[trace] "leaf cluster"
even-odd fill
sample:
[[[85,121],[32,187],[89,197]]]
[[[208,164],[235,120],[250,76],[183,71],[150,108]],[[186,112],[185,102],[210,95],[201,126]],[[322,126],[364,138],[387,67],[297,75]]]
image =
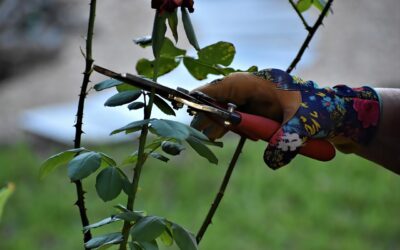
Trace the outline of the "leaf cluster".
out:
[[[299,0],[298,2],[297,0],[296,6],[297,10],[301,12],[304,12],[308,10],[313,6],[316,8],[320,11],[322,11],[327,2],[324,0]]]
[[[115,206],[119,211],[119,213],[106,218],[100,221],[85,227],[84,230],[89,230],[97,228],[119,221],[127,221],[130,225],[129,235],[130,239],[129,246],[131,250],[157,250],[159,242],[160,242],[166,246],[171,246],[175,243],[182,250],[194,250],[198,249],[194,235],[181,226],[162,217],[156,216],[148,216],[139,211],[130,211],[121,205]],[[106,247],[114,244],[118,244],[122,241],[123,237],[119,231],[98,236],[87,242],[85,245],[88,249]]]
[[[122,232],[114,232],[95,237],[85,243],[85,247],[103,249],[115,244],[121,244],[122,249],[126,244],[128,237],[132,240],[128,243],[131,249],[144,250],[157,250],[159,241],[170,247],[174,242],[181,250],[188,250],[197,249],[197,244],[193,235],[181,226],[164,218],[156,216],[147,216],[140,212],[131,211],[133,206],[140,176],[140,170],[146,160],[150,157],[165,162],[169,161],[168,157],[179,155],[188,145],[199,155],[205,158],[211,163],[218,164],[218,159],[208,146],[222,146],[222,143],[209,141],[207,137],[200,132],[185,124],[173,120],[165,119],[151,118],[153,104],[165,114],[174,116],[175,112],[168,102],[154,92],[150,93],[115,79],[108,79],[93,86],[96,91],[100,91],[111,88],[116,88],[117,92],[106,100],[104,106],[113,107],[124,105],[131,111],[141,110],[145,114],[143,120],[134,121],[111,132],[111,135],[123,132],[127,134],[142,131],[138,149],[118,165],[113,158],[102,152],[93,151],[82,147],[66,150],[50,157],[42,165],[40,171],[40,179],[46,177],[49,173],[66,164],[68,177],[74,182],[78,182],[90,176],[96,175],[96,191],[99,197],[105,202],[112,201],[123,192],[129,197],[127,206],[130,210],[118,205],[119,213],[83,228],[84,232],[118,221],[124,221]],[[153,51],[154,59],[141,58],[136,65],[136,71],[142,76],[155,80],[160,76],[167,74],[178,67],[182,62],[192,76],[199,80],[206,79],[211,74],[224,76],[233,72],[242,71],[230,67],[236,53],[235,46],[231,43],[222,41],[200,48],[189,14],[186,7],[180,7],[181,18],[187,39],[196,50],[197,56],[188,56],[186,50],[176,47],[173,41],[165,36],[168,24],[176,43],[178,39],[178,9],[172,12],[156,10],[152,34],[151,37],[142,37],[133,41],[143,47],[151,46]],[[121,168],[128,164],[135,165],[134,173],[139,173],[130,180]],[[147,144],[148,131],[156,138]],[[252,66],[246,71],[256,71],[258,67]]]

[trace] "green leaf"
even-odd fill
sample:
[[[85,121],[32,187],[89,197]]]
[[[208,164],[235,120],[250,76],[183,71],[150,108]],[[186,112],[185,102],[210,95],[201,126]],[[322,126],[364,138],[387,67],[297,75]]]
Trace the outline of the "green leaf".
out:
[[[161,56],[160,55],[161,49],[163,44],[166,31],[166,18],[164,14],[162,14],[158,11],[156,11],[155,16],[153,27],[152,36],[152,44],[153,54],[156,60],[157,59]]]
[[[40,179],[44,179],[49,173],[53,171],[57,168],[63,165],[68,163],[76,154],[83,151],[87,151],[84,147],[80,148],[67,150],[65,151],[52,156],[46,160],[42,163],[39,171],[39,175]]]
[[[198,44],[197,40],[189,14],[185,7],[181,7],[182,16],[182,20],[185,32],[190,44],[197,50],[200,50],[199,44]]]
[[[205,158],[211,163],[217,164],[218,162],[218,160],[212,151],[198,139],[192,136],[186,139],[186,140],[193,149],[201,156]]]
[[[248,72],[257,72],[258,71],[258,67],[254,65],[250,67],[245,71]]]
[[[166,140],[163,138],[157,138],[147,145],[146,144],[145,149],[149,151],[149,152],[153,152],[154,151],[160,147],[162,142],[162,141]],[[138,157],[138,153],[136,150],[135,152],[128,156],[123,162],[124,165],[129,164],[133,164],[137,162]],[[147,157],[147,153],[145,153],[145,157]]]
[[[138,242],[129,242],[129,246],[130,250],[143,250],[141,246],[140,246]]]
[[[9,198],[14,191],[15,189],[15,185],[12,183],[8,183],[7,186],[0,189],[0,222],[4,209],[6,203]]]
[[[157,250],[159,249],[156,241],[154,239],[153,241],[147,242],[140,242],[134,241],[129,243],[129,246],[131,250]]]
[[[206,79],[208,74],[220,75],[224,75],[224,72],[220,70],[216,67],[202,62],[200,60],[185,56],[183,59],[183,62],[185,66],[188,70],[191,75],[198,80],[202,80]]]
[[[139,242],[139,243],[143,250],[157,250],[159,249],[156,241],[154,239],[153,241],[147,242]]]
[[[127,133],[135,132],[136,131],[140,130],[142,126],[147,124],[151,122],[154,119],[144,119],[146,120],[141,120],[133,122],[128,124],[123,127],[122,127],[111,132],[111,135],[119,133],[124,131]]]
[[[176,243],[181,250],[196,250],[198,249],[197,245],[196,240],[193,234],[192,234],[182,227],[176,224],[173,224],[172,227],[173,236],[175,240]]]
[[[155,239],[160,236],[165,229],[166,227],[165,223],[165,219],[160,217],[154,216],[146,216],[137,221],[133,226],[130,231],[131,236],[133,240],[138,241],[151,241]]]
[[[223,147],[223,143],[219,141],[210,141],[207,136],[206,136],[201,132],[194,128],[186,125],[189,131],[190,135],[190,137],[194,137],[196,139],[200,142],[207,145],[215,146],[219,147]]]
[[[149,78],[153,78],[154,72],[154,65],[155,67],[154,61],[151,61],[145,58],[141,58],[143,59],[139,59],[136,64],[136,70],[138,74],[144,77]]]
[[[122,82],[118,80],[114,79],[108,79],[94,85],[94,89],[97,91],[99,91],[113,87],[117,86],[122,84]]]
[[[128,107],[129,110],[135,110],[140,109],[146,106],[145,105],[143,102],[134,102],[128,105]]]
[[[312,3],[320,12],[322,12],[327,2],[324,0],[313,0]]]
[[[177,30],[178,20],[177,14],[177,10],[176,8],[174,12],[169,14],[168,17],[168,23],[172,33],[176,43],[177,41],[178,43],[178,34]]]
[[[97,175],[96,182],[96,189],[97,193],[101,199],[105,202],[109,201],[114,199],[121,193],[123,184],[123,179],[120,173],[116,167],[109,167],[104,169]]]
[[[129,249],[132,250],[143,250],[143,249],[139,244],[138,242],[129,242]]]
[[[132,184],[129,180],[129,179],[123,171],[119,168],[117,168],[121,175],[122,181],[122,189],[127,196],[128,194],[128,197],[132,197]]]
[[[101,152],[98,153],[101,155],[102,162],[102,166],[115,166],[117,165],[114,159],[106,154]]]
[[[134,212],[128,210],[119,214],[115,215],[115,219],[116,218],[126,221],[133,222],[131,221],[136,221],[140,219],[144,216],[143,213],[143,212],[134,211]]]
[[[176,116],[175,112],[167,102],[163,99],[157,95],[155,95],[154,98],[154,103],[164,114]]]
[[[156,65],[155,60],[151,61],[147,59],[143,58],[137,62],[136,66],[136,70],[138,74],[147,78],[153,78],[154,74],[155,67]],[[157,77],[169,73],[179,65],[179,61],[177,61],[173,58],[160,57],[158,60],[158,66]]]
[[[160,147],[163,140],[162,138],[157,138],[147,145],[146,146],[145,148],[151,150],[149,151],[153,151]]]
[[[97,250],[105,250],[110,248],[111,246],[112,248],[112,244],[106,244],[108,245],[104,245],[98,248],[95,249]]]
[[[97,248],[106,245],[113,244],[117,244],[121,242],[122,242],[123,238],[122,234],[119,232],[114,232],[116,233],[111,233],[95,237],[85,243],[85,247],[90,249],[95,248]]]
[[[137,151],[133,153],[123,160],[123,165],[134,164],[137,162],[138,158],[138,153]]]
[[[160,235],[160,239],[162,243],[166,246],[172,246],[173,244],[173,238],[171,230],[168,228],[169,226],[167,225],[167,229]]]
[[[178,49],[169,38],[165,37],[160,52],[158,59],[152,60],[153,61],[143,58],[138,61],[136,65],[136,70],[138,74],[148,78],[154,78],[154,73],[156,69],[156,65],[158,66],[157,71],[157,77],[168,73],[174,69],[180,64],[180,60],[176,57],[181,56],[186,54],[186,50]]]
[[[187,125],[183,124],[182,123],[170,120],[158,119],[154,119],[151,123],[151,131],[155,132],[158,135],[163,137],[172,138],[179,140],[183,140],[189,137],[190,133]]]
[[[112,96],[106,101],[104,105],[107,106],[111,107],[123,105],[131,102],[134,101],[139,98],[142,93],[142,91],[140,90],[130,90],[126,91],[120,92]]]
[[[235,69],[230,67],[222,68],[224,67],[219,67],[219,69],[223,74],[225,76],[230,74],[234,72],[244,72],[240,70],[235,70]]]
[[[223,147],[223,142],[219,141],[202,140],[201,140],[200,141],[206,145],[214,146],[219,147],[223,148],[221,147]]]
[[[150,36],[144,36],[134,39],[133,40],[134,43],[144,48],[151,45],[152,43],[152,37]]]
[[[171,155],[176,155],[180,154],[181,151],[185,149],[185,147],[184,147],[180,144],[168,141],[163,141],[161,145],[162,145],[162,150],[167,153]]]
[[[168,162],[169,160],[170,159],[166,157],[159,153],[153,152],[149,154],[151,157],[159,160],[164,162]]]
[[[296,5],[297,10],[301,12],[303,12],[307,10],[311,7],[313,0],[299,0]]]
[[[122,92],[132,90],[140,90],[139,88],[126,83],[122,83],[122,84],[116,86],[116,88],[118,92]]]
[[[191,136],[192,136],[202,141],[209,142],[210,142],[207,136],[205,135],[201,132],[194,128],[190,126],[188,126],[186,125],[189,130]]]
[[[201,132],[194,128],[190,126],[188,126],[189,132],[190,130],[190,135],[201,141],[203,143],[207,145],[217,146],[219,147],[223,147],[223,143],[218,141],[211,141]]]
[[[108,224],[112,223],[116,221],[120,221],[122,219],[115,216],[111,216],[92,224],[84,227],[83,230],[85,232],[94,228],[98,228]]]
[[[101,156],[99,153],[95,152],[87,152],[79,155],[72,159],[68,164],[68,175],[72,181],[80,180],[88,176],[94,172],[100,167],[101,163]]]
[[[230,67],[225,67],[227,68],[220,67],[219,70],[223,72],[223,76],[224,74],[225,76],[230,74],[234,72],[256,72],[258,71],[258,67],[256,66],[252,66],[250,67],[246,70],[235,69]]]
[[[174,59],[178,56],[181,56],[186,54],[186,50],[181,49],[176,47],[171,40],[167,37],[165,37],[162,48],[160,54],[161,57]]]
[[[198,51],[199,60],[208,64],[214,65],[215,64],[220,64],[226,66],[230,65],[232,62],[236,53],[235,48],[233,44],[228,42],[223,42],[221,41],[214,44],[208,46]]]
[[[131,211],[127,209],[124,205],[120,204],[116,205],[113,207],[116,208],[118,211],[125,212]]]

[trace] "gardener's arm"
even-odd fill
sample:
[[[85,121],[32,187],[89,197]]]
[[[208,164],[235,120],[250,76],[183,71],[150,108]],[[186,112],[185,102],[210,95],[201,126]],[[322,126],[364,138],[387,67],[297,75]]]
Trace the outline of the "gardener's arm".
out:
[[[377,132],[370,143],[366,146],[362,146],[355,154],[362,156],[362,157],[377,163],[390,170],[400,175],[400,89],[380,88],[376,89],[381,98],[382,111],[380,121]]]

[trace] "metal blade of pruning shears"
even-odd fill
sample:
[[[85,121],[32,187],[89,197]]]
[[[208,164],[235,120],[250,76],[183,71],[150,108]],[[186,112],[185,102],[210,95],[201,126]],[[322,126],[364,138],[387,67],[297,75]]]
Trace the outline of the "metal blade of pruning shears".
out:
[[[92,68],[97,72],[130,85],[134,86],[146,91],[150,92],[154,91],[158,95],[172,102],[173,107],[176,109],[182,108],[186,104],[191,110],[208,112],[216,115],[228,122],[236,123],[237,117],[230,111],[220,107],[215,103],[213,103],[212,99],[202,93],[196,92],[192,94],[189,94],[189,91],[178,87],[176,90],[162,85],[148,79],[143,78],[138,76],[127,73],[117,73],[105,68],[96,65]]]

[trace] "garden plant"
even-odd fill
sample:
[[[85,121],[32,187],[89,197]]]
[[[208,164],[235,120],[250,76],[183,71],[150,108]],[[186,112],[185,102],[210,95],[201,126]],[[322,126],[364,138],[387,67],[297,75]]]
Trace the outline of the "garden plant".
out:
[[[82,140],[85,100],[90,88],[94,62],[92,48],[94,39],[96,0],[91,0],[86,41],[86,49],[82,52],[85,58],[86,64],[77,107],[75,130],[74,147],[52,156],[43,163],[40,172],[41,179],[61,166],[67,166],[68,177],[75,186],[77,199],[75,204],[79,210],[83,233],[83,245],[85,249],[116,247],[120,249],[143,249],[147,250],[158,249],[159,243],[168,246],[175,244],[182,250],[201,249],[201,242],[223,197],[232,173],[247,138],[241,137],[215,198],[196,235],[188,231],[184,226],[161,216],[146,213],[146,208],[136,206],[136,201],[143,169],[146,168],[147,160],[153,158],[167,163],[170,157],[180,154],[188,147],[187,154],[196,154],[207,159],[212,164],[218,164],[218,159],[209,147],[223,147],[222,143],[209,141],[205,135],[185,124],[174,120],[175,111],[168,102],[154,92],[147,92],[115,79],[107,79],[94,85],[93,89],[100,91],[116,87],[117,93],[105,100],[104,106],[112,107],[124,105],[133,112],[143,112],[143,118],[110,131],[112,135],[118,133],[135,133],[139,134],[133,153],[120,160],[115,159],[106,153],[91,150],[83,146]],[[173,71],[182,63],[191,75],[198,80],[206,79],[209,74],[225,76],[233,72],[244,71],[253,72],[258,70],[257,66],[250,66],[246,69],[237,69],[230,67],[236,52],[233,43],[221,41],[205,46],[199,44],[189,14],[194,11],[194,3],[190,0],[153,0],[150,5],[154,10],[154,22],[151,36],[144,36],[134,40],[137,45],[147,49],[152,48],[154,59],[139,59],[136,64],[137,75],[156,81],[161,76]],[[308,33],[297,54],[287,69],[288,74],[294,69],[301,59],[309,44],[325,17],[329,16],[332,0],[300,0],[296,2],[289,0]],[[112,201],[122,194],[126,196],[126,204],[114,204],[116,212],[95,223],[89,221],[90,204],[86,204],[83,183],[86,178],[96,178],[95,187],[99,198],[104,201]],[[178,27],[182,23],[185,37],[196,51],[196,56],[187,55],[187,50],[177,47],[176,42],[184,36],[178,33]],[[122,222],[121,231],[94,236],[95,229],[117,221]],[[313,6],[320,11],[313,25],[309,25],[302,14]],[[171,119],[160,119],[151,115],[154,108],[158,108],[164,113],[171,116]],[[166,36],[167,28],[172,32],[172,38]],[[128,176],[126,169],[133,169],[132,176]],[[2,196],[4,191],[0,191],[0,209],[2,206]]]

